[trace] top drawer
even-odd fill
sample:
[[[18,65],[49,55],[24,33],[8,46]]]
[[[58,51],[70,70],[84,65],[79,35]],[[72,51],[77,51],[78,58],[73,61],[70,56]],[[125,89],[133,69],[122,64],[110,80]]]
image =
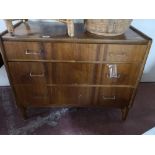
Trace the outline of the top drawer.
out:
[[[55,43],[27,42],[15,42],[5,41],[4,44],[5,49],[8,61],[9,60],[14,60],[12,59],[20,60],[18,59],[24,60],[22,59],[29,60],[47,60],[68,61],[98,61],[117,62],[133,62],[142,61],[145,55],[146,47],[148,46],[144,45],[131,45],[111,44],[106,45],[104,44],[96,44],[64,43]]]
[[[106,57],[105,60],[107,61],[124,62],[132,62],[143,61],[144,55],[145,57],[145,53],[147,46],[145,45],[120,45],[109,44],[107,47],[106,51],[107,51]]]

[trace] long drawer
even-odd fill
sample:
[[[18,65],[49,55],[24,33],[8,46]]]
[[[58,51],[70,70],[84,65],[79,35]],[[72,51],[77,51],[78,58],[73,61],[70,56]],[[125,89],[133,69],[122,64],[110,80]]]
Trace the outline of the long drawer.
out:
[[[101,61],[114,62],[112,61],[119,62],[138,62],[143,60],[145,53],[146,49],[146,45],[136,45],[106,44],[90,44],[70,43],[51,43],[31,42],[13,42],[5,41],[4,44],[5,49],[8,61],[9,60],[39,60],[47,60],[68,61]]]
[[[133,90],[132,88],[112,87],[82,87],[56,86],[48,87],[46,91],[40,87],[35,87],[32,85],[14,85],[18,101],[23,105],[26,106],[88,106],[86,105],[95,106],[106,106],[123,107],[129,104],[129,103]],[[97,95],[97,99],[96,101],[96,97]]]
[[[38,84],[42,83],[49,84],[69,84],[76,85],[80,84],[93,85],[97,84],[98,85],[134,85],[137,79],[139,72],[140,68],[140,64],[100,64],[78,63],[51,63],[31,62],[9,62],[9,67],[10,71],[13,81],[14,84]]]

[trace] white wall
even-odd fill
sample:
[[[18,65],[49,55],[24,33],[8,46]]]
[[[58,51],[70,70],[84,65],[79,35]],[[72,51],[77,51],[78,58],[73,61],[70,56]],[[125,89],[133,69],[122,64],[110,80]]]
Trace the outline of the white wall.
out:
[[[133,20],[132,25],[134,26],[152,38],[153,40],[152,46],[147,60],[143,74],[141,81],[146,82],[155,82],[155,19],[146,19],[144,20]]]
[[[5,30],[6,26],[5,28],[5,24],[4,21],[0,19],[0,32],[4,30]]]
[[[142,20],[136,19],[138,20],[133,20],[132,25],[134,26],[149,36],[153,39],[153,43],[147,60],[143,74],[142,79],[141,81],[146,82],[155,82],[155,40],[154,42],[155,38],[155,19],[148,19]],[[5,29],[5,25],[3,21],[4,20],[0,20],[0,32]]]

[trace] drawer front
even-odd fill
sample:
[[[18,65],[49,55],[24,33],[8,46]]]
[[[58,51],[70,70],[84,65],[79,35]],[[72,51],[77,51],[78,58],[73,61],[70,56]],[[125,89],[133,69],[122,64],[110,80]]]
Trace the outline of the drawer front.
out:
[[[139,74],[140,69],[140,65],[138,64],[105,64],[107,65],[103,65],[102,69],[101,80],[101,84],[106,85],[135,85],[136,82]]]
[[[143,60],[147,46],[145,45],[116,45],[110,44],[112,45],[108,45],[107,49],[106,60],[109,61],[126,62],[132,62],[143,61]]]
[[[9,63],[9,68],[14,85],[15,84],[41,84],[46,83],[46,73],[44,63],[34,62],[9,62],[8,65]]]
[[[86,44],[68,43],[45,43],[44,46],[46,52],[51,53],[51,55],[50,59],[55,60],[72,61],[94,61],[98,60],[99,52],[99,45],[97,44]]]
[[[95,104],[103,105],[112,106],[110,105],[117,107],[122,107],[128,105],[132,94],[133,90],[132,88],[128,88],[114,87],[103,87],[105,88],[101,87],[103,88],[99,88],[98,97],[97,103]]]
[[[70,87],[56,86],[52,86],[54,87],[50,87],[51,93],[50,92],[51,96],[51,103],[55,105],[78,105],[76,106],[81,105],[88,105],[92,103],[93,102],[93,98],[92,89],[94,88],[84,87]]]
[[[97,78],[98,74],[98,66],[97,64],[79,63],[50,63],[46,66],[48,66],[48,70],[49,80],[48,78],[49,83],[56,84],[94,84],[97,82],[95,82]]]
[[[42,106],[49,105],[49,93],[47,87],[44,85],[16,85],[14,86],[15,90],[17,99],[20,104],[26,106]]]
[[[48,57],[48,53],[46,53],[45,49],[44,51],[42,46],[41,43],[37,42],[11,42],[8,41],[4,42],[4,45],[7,57],[8,60],[17,59],[33,60],[44,59],[47,57]]]
[[[14,85],[15,84],[71,84],[75,85],[80,84],[90,84],[95,85],[93,84],[110,85],[135,85],[140,69],[140,65],[138,64],[103,64],[102,67],[101,74],[99,74],[99,67],[101,67],[97,64],[79,63],[51,63],[31,62],[9,62],[9,68]],[[97,79],[101,79],[100,81]]]
[[[145,45],[118,45],[110,44],[112,45],[107,45],[107,49],[105,45],[95,44],[87,44],[67,43],[50,43],[30,42],[13,42],[5,41],[4,44],[5,49],[8,61],[9,60],[15,59],[34,60],[49,60],[70,61],[100,61],[104,60],[108,61],[127,62],[129,62],[142,61],[144,57],[146,49]]]

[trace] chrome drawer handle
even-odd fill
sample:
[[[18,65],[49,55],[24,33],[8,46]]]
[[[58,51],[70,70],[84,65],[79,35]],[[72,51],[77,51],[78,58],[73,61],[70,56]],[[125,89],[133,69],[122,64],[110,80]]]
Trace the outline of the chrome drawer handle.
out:
[[[28,50],[28,48],[25,52],[26,55],[40,55],[41,54],[41,50],[40,52],[36,52],[32,50]]]
[[[46,75],[44,73],[40,74],[32,74],[30,71],[30,77],[44,77]]]
[[[109,97],[107,97],[103,95],[103,99],[106,100],[115,100],[117,98],[115,96]]]
[[[119,79],[121,75],[119,72],[118,74],[114,76],[109,76],[111,75],[107,74],[107,78],[118,78]]]

